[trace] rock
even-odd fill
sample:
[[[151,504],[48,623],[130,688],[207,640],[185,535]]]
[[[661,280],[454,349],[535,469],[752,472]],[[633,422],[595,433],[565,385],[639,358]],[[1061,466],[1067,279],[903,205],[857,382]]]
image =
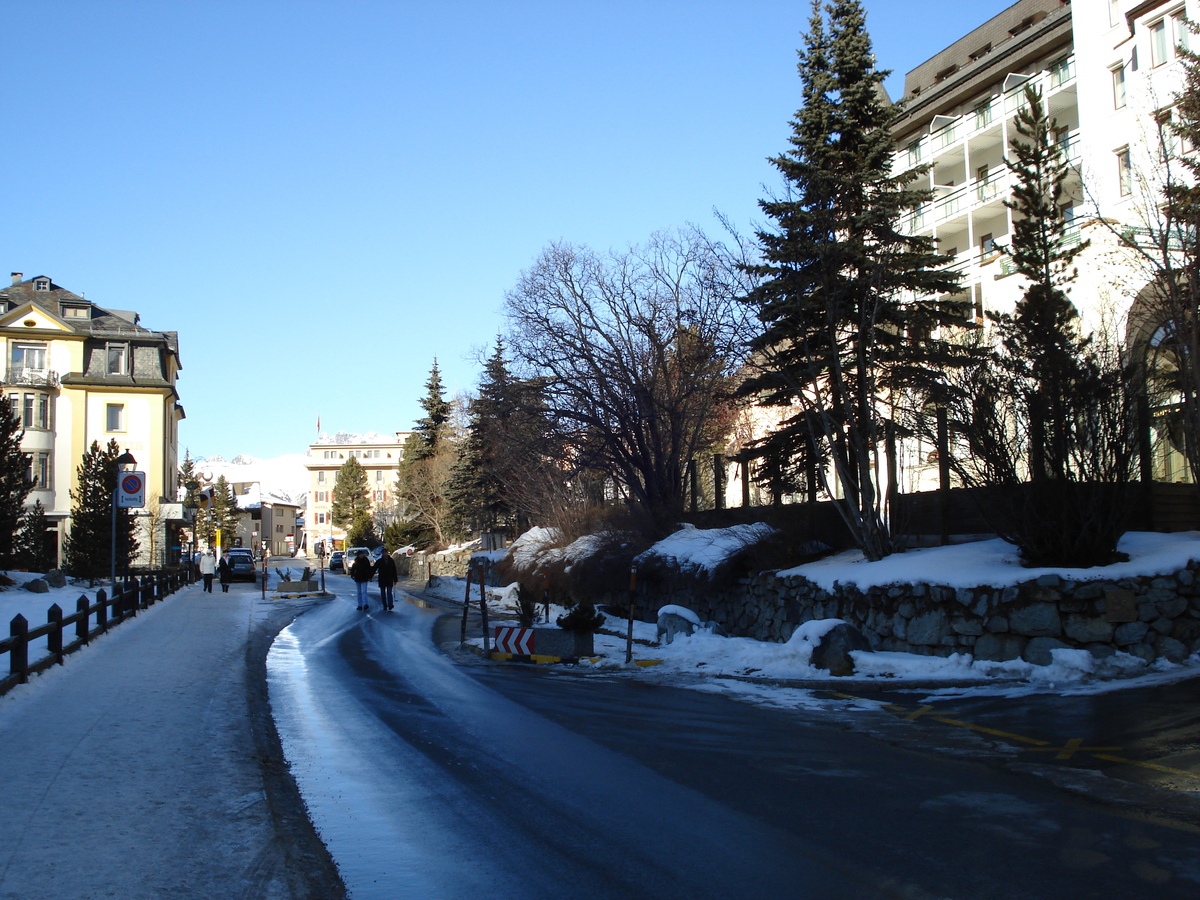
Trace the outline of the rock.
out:
[[[983,634],[983,626],[980,620],[976,619],[955,618],[951,623],[951,627],[955,633],[960,635],[977,636]]]
[[[1031,637],[1058,637],[1061,633],[1061,624],[1057,606],[1052,603],[1034,603],[1025,607],[1013,610],[1008,614],[1010,631]]]
[[[854,674],[855,670],[853,659],[850,655],[852,651],[870,651],[871,647],[863,634],[855,627],[846,623],[839,623],[823,635],[812,651],[810,662],[814,667],[828,670],[834,677],[842,677]]]
[[[1161,636],[1155,646],[1158,656],[1175,663],[1182,662],[1189,654],[1187,646],[1180,641],[1168,636]]]
[[[1039,666],[1049,666],[1053,661],[1051,650],[1058,649],[1069,649],[1069,645],[1053,637],[1043,636],[1032,638],[1026,646],[1022,656],[1026,661]]]
[[[1182,615],[1186,610],[1188,606],[1188,602],[1186,598],[1173,595],[1170,599],[1157,601],[1157,606],[1161,615],[1170,619],[1175,619]]]
[[[1131,622],[1118,625],[1114,632],[1113,642],[1119,646],[1139,643],[1149,631],[1149,627],[1145,622],[1138,622]]]
[[[65,575],[58,569],[53,569],[45,575],[45,580],[49,587],[54,588],[62,588],[67,586],[67,580]]]
[[[24,590],[34,593],[46,593],[50,590],[47,582],[41,578],[36,578],[24,583],[22,586]]]
[[[939,610],[931,610],[916,615],[907,623],[906,636],[910,644],[931,646],[940,644],[943,638],[947,636],[947,623],[944,615]]]
[[[993,616],[988,619],[986,627],[989,632],[996,633],[1006,633],[1010,630],[1007,617],[1003,616]]]
[[[974,655],[978,660],[1005,661],[1020,658],[1026,643],[1026,639],[1018,635],[989,633],[979,637],[974,646]]]
[[[1094,643],[1107,642],[1112,639],[1114,630],[1113,624],[1099,618],[1081,615],[1068,615],[1064,624],[1064,631],[1067,636],[1080,643]]]
[[[1054,588],[1059,587],[1062,581],[1059,575],[1051,573],[1047,573],[1038,577],[1035,582],[1039,587]]]

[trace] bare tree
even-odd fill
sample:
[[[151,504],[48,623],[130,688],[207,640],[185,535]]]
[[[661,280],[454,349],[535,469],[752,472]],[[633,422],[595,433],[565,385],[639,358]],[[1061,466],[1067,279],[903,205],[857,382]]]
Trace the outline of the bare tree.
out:
[[[707,238],[698,228],[690,227],[677,232],[656,234],[643,246],[601,255],[581,246],[558,244],[548,246],[505,298],[511,332],[507,341],[525,378],[540,385],[540,408],[569,454],[562,462],[564,470],[608,472],[652,532],[671,526],[683,508],[685,464],[721,439],[714,429],[718,408],[730,401],[731,378],[742,360],[748,313],[736,299],[746,291],[745,277],[737,267],[743,253]]]

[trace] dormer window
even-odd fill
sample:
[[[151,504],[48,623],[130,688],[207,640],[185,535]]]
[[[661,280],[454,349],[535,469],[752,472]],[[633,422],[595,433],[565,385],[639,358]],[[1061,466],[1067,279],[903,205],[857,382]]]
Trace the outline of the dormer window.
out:
[[[106,373],[110,375],[123,375],[128,374],[127,367],[128,345],[124,343],[107,343],[106,348]]]
[[[50,289],[50,280],[45,278],[39,278],[34,280],[34,290],[38,292],[48,292]]]
[[[89,308],[85,306],[75,306],[63,305],[61,308],[61,313],[64,318],[89,318]]]

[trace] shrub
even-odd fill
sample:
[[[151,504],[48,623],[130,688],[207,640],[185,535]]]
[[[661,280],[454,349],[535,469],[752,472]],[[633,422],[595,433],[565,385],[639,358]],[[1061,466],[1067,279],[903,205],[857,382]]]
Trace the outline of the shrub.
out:
[[[559,627],[567,631],[586,632],[597,632],[605,620],[605,616],[597,611],[592,604],[587,602],[575,605],[564,615],[558,617],[556,622]]]

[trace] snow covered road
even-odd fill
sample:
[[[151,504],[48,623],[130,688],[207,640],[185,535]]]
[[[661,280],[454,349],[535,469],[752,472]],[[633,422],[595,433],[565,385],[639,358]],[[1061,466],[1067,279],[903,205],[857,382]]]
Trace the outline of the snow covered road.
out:
[[[198,586],[187,587],[100,638],[95,644],[0,700],[0,772],[4,772],[5,790],[0,819],[0,899],[109,897],[133,900],[165,898],[332,898],[342,893],[334,870],[289,792],[290,787],[272,741],[260,671],[269,641],[309,600],[261,599],[256,587],[236,584],[228,594],[202,592]]]

